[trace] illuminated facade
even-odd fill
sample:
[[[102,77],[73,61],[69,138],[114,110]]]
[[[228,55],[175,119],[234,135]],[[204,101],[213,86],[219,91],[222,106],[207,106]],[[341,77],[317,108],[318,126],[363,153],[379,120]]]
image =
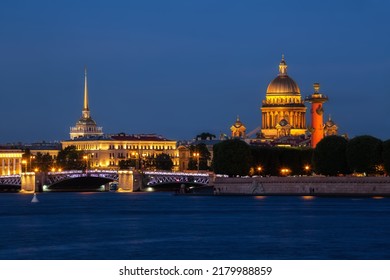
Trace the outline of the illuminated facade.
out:
[[[5,150],[0,150],[0,176],[12,175],[19,174],[23,171],[22,160],[23,151],[18,149],[13,150],[3,149]]]
[[[306,98],[306,101],[312,104],[311,107],[311,145],[314,149],[316,147],[317,143],[323,139],[324,135],[323,113],[324,113],[323,107],[323,103],[328,102],[328,97],[323,94],[319,93],[320,86],[319,83],[314,83],[314,93]]]
[[[246,136],[246,128],[242,122],[240,120],[238,116],[237,117],[236,122],[232,125],[230,129],[231,131],[231,136],[234,138],[245,138]]]
[[[88,98],[87,72],[86,68],[85,67],[84,88],[84,100],[83,105],[82,116],[78,121],[75,126],[70,128],[70,139],[74,139],[80,137],[84,137],[99,136],[103,135],[102,127],[98,127],[95,122],[92,118],[90,114]]]
[[[304,135],[306,131],[306,120],[305,115],[306,111],[306,107],[301,97],[300,89],[293,79],[287,75],[287,65],[283,55],[279,67],[279,75],[268,85],[265,100],[263,100],[261,109],[262,117],[261,132],[262,138],[271,139],[276,139],[285,136],[297,136]]]
[[[62,148],[64,149],[69,146],[75,146],[77,150],[82,150],[87,156],[87,165],[92,169],[119,169],[119,161],[133,159],[137,162],[138,168],[142,169],[147,161],[155,158],[160,154],[164,153],[169,155],[173,162],[173,170],[177,171],[179,168],[179,152],[176,147],[176,141],[170,140],[158,135],[152,134],[129,135],[122,133],[117,135],[76,138],[72,140],[62,141]]]
[[[338,127],[331,118],[329,115],[328,121],[325,123],[324,128],[324,136],[338,135]]]

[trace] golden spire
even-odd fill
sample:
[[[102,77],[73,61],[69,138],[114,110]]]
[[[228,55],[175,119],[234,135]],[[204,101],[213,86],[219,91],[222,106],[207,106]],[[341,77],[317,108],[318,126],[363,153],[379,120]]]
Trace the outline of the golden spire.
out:
[[[89,118],[90,116],[90,114],[88,102],[88,93],[87,76],[87,68],[85,65],[85,75],[84,84],[85,82],[84,89],[84,104],[82,114],[84,119],[85,118]]]
[[[84,106],[83,110],[89,110],[88,101],[88,94],[87,77],[87,68],[85,65],[85,77],[84,94]]]
[[[283,75],[281,76],[287,75],[287,65],[284,58],[284,54],[282,54],[282,59],[279,65],[279,75]]]

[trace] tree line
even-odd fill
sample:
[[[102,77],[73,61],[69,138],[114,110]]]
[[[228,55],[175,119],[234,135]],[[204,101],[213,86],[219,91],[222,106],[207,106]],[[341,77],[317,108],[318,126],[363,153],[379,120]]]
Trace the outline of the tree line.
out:
[[[230,176],[265,175],[275,176],[282,175],[308,175],[313,173],[332,176],[342,175],[354,173],[359,173],[367,175],[377,175],[390,174],[390,140],[384,141],[368,135],[364,135],[348,140],[340,136],[330,136],[326,137],[319,142],[315,149],[309,148],[291,148],[259,146],[251,146],[244,142],[238,139],[227,140],[214,145],[214,156],[212,166],[214,172],[220,174],[225,174]]]

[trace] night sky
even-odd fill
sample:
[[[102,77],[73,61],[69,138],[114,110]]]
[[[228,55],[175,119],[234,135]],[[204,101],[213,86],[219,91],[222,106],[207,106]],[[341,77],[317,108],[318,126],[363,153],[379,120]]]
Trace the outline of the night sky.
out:
[[[389,86],[390,44],[389,1],[228,1],[224,0],[164,1],[38,1],[1,0],[0,5],[0,90],[1,102],[0,143],[65,140],[69,138],[69,129],[82,115],[84,65],[87,65],[91,115],[106,133],[156,133],[175,140],[190,139],[202,132],[231,134],[229,129],[238,114],[249,132],[261,124],[260,106],[269,82],[277,76],[281,54],[285,55],[289,74],[299,85],[303,98],[313,92],[312,83],[321,83],[321,92],[329,96],[329,102],[325,104],[325,118],[330,114],[339,127],[339,132],[351,136],[369,134],[385,140],[390,138],[390,91]]]

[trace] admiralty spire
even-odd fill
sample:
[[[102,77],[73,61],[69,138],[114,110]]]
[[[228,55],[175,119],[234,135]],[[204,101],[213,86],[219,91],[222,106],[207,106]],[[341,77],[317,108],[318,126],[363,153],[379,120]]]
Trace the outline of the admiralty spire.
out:
[[[103,135],[102,127],[97,127],[96,122],[91,118],[88,99],[88,92],[87,73],[87,69],[85,66],[84,83],[84,100],[83,105],[82,116],[77,122],[75,126],[70,128],[70,139],[74,139],[82,137],[86,137],[99,136]]]

